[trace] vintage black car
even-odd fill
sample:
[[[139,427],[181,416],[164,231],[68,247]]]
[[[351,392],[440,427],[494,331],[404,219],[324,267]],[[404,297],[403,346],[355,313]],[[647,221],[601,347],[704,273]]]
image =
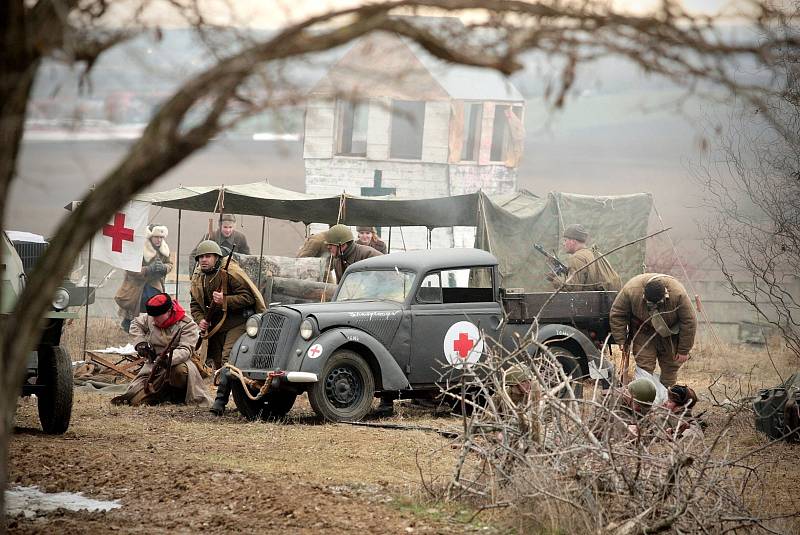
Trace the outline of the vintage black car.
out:
[[[241,372],[241,378],[234,380],[233,398],[241,413],[250,419],[284,416],[291,408],[297,395],[307,391],[312,408],[320,417],[333,421],[362,419],[369,411],[375,396],[390,392],[405,398],[429,398],[439,393],[442,379],[480,359],[493,339],[512,348],[530,328],[536,304],[542,305],[551,294],[525,294],[520,291],[502,291],[499,287],[498,260],[490,253],[475,249],[441,249],[390,254],[361,261],[347,269],[332,302],[276,306],[248,320],[247,333],[238,340],[231,353],[231,364]],[[540,313],[536,339],[548,344],[569,373],[582,376],[590,373],[590,363],[599,368],[602,342],[608,330],[608,310],[615,294],[611,292],[579,292],[561,295],[546,310],[554,311],[549,317]]]

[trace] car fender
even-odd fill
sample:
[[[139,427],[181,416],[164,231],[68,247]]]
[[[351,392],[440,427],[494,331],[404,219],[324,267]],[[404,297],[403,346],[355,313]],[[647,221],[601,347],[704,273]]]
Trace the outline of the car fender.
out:
[[[578,345],[581,349],[585,358],[581,358],[578,355],[582,373],[588,375],[589,371],[588,362],[594,362],[597,367],[601,369],[601,353],[592,340],[579,330],[571,326],[562,324],[547,324],[540,327],[537,334],[537,340],[542,343],[549,342],[553,345],[559,345],[557,341],[568,341]],[[604,362],[603,367],[607,366]]]
[[[320,377],[325,363],[330,355],[339,349],[345,347],[361,354],[379,374],[375,377],[377,387],[382,390],[399,390],[411,388],[408,380],[402,370],[386,347],[369,334],[361,330],[350,328],[335,328],[326,331],[309,343],[309,348],[303,356],[299,371],[313,373]],[[310,356],[310,349],[318,344],[321,348],[321,352],[316,356]]]

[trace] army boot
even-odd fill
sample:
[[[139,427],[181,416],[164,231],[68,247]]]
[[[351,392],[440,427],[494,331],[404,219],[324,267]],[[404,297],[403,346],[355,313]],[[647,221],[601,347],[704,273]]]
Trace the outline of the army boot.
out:
[[[219,416],[223,415],[230,396],[231,388],[228,375],[228,370],[226,369],[220,372],[220,376],[219,383],[215,400],[210,410],[211,413]]]

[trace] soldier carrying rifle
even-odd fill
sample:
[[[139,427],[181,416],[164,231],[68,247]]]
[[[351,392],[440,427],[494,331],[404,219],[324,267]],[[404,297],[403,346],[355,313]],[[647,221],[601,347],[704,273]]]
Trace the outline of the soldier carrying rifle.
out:
[[[191,279],[191,313],[200,328],[202,337],[207,341],[206,362],[212,362],[214,369],[221,369],[227,362],[232,348],[236,340],[245,333],[245,322],[250,315],[264,312],[266,308],[262,295],[247,274],[234,262],[230,262],[232,251],[223,267],[223,253],[220,247],[215,241],[205,240],[198,245],[195,259],[199,266]],[[221,373],[217,399],[211,411],[221,415],[228,400],[230,389],[227,380],[227,374]]]
[[[555,288],[559,288],[563,291],[618,291],[621,287],[621,282],[619,276],[604,257],[600,255],[596,247],[588,248],[587,243],[589,235],[585,228],[579,224],[571,224],[566,227],[563,234],[564,241],[563,246],[565,251],[570,255],[565,266],[557,258],[546,253],[538,244],[534,247],[548,258],[553,272],[547,274],[547,278]]]
[[[211,398],[207,391],[197,364],[193,357],[199,334],[198,326],[185,312],[183,308],[166,293],[159,293],[146,302],[147,314],[141,314],[133,320],[129,331],[134,337],[134,345],[139,355],[148,359],[125,393],[112,399],[112,403],[120,405],[125,404],[135,405],[168,402],[194,404],[205,407],[211,405]]]

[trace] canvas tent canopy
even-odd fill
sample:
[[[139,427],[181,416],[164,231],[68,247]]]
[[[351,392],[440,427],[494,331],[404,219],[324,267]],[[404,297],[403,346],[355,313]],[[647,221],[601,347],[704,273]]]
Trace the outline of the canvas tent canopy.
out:
[[[545,258],[533,248],[533,243],[541,243],[546,250],[559,251],[563,229],[569,224],[580,223],[589,231],[591,243],[596,244],[602,253],[646,235],[653,203],[652,195],[645,193],[615,196],[594,196],[564,193],[549,193],[544,199],[526,191],[497,195],[488,195],[480,191],[473,194],[425,199],[407,199],[392,197],[362,197],[345,194],[334,196],[313,195],[284,189],[260,182],[226,186],[183,186],[167,191],[137,195],[136,199],[159,206],[182,210],[215,212],[220,202],[227,213],[268,217],[306,223],[341,223],[352,225],[449,227],[456,226],[476,226],[475,246],[493,253],[500,262],[501,282],[503,287],[521,287],[531,291],[552,289],[543,276],[548,270]],[[643,271],[646,243],[642,241],[609,255],[609,259],[624,281]]]

